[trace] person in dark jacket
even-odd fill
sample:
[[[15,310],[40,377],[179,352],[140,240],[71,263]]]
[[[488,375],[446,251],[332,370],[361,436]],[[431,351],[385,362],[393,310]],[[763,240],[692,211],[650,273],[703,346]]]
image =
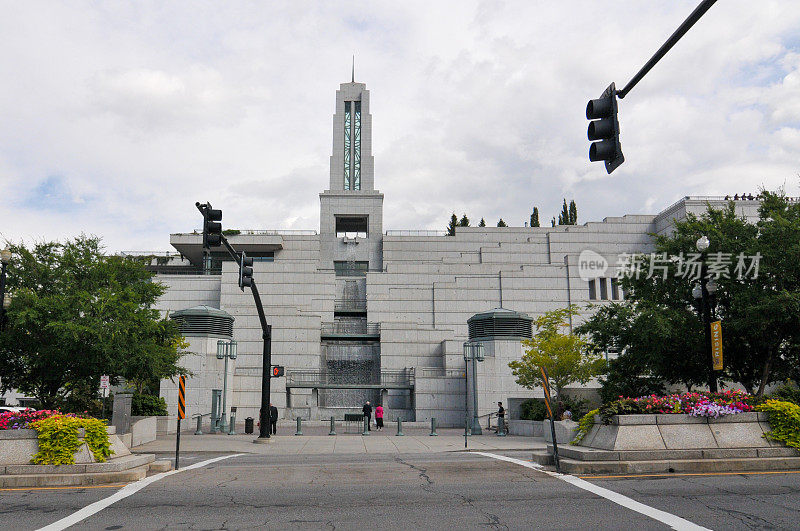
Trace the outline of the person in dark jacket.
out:
[[[270,426],[271,434],[276,434],[276,430],[278,418],[278,410],[271,402],[269,406],[270,418]]]
[[[367,427],[368,431],[371,431],[370,423],[371,419],[372,411],[372,406],[371,406],[369,401],[367,401],[364,406],[363,405],[362,411],[365,417],[367,423]]]

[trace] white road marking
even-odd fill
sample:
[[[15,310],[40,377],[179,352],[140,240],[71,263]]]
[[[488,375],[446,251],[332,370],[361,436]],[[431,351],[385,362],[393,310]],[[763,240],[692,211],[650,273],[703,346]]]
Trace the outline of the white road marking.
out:
[[[486,452],[469,452],[471,453],[509,462],[540,471],[553,477],[560,479],[577,487],[607,499],[621,506],[649,517],[665,524],[676,530],[699,530],[710,531],[708,529],[669,513],[651,507],[618,493],[591,483],[571,475],[561,474],[546,470],[539,464],[505,456]]]
[[[76,524],[120,500],[132,495],[145,487],[170,475],[202,467],[226,459],[243,455],[245,454],[233,454],[206,460],[176,470],[160,473],[154,475],[126,485],[112,495],[82,508],[74,513],[40,529],[39,531],[60,531]]]

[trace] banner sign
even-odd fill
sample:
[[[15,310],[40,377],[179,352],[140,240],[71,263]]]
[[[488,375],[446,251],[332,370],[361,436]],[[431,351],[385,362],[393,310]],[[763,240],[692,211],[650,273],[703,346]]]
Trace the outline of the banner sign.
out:
[[[713,370],[723,370],[723,364],[722,336],[721,325],[721,321],[715,321],[710,323],[711,331],[712,354]]]

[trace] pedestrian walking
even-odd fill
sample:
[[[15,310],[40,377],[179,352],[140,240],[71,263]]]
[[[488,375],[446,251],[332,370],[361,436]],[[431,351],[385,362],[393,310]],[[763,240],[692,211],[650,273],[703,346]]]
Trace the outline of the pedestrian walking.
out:
[[[269,406],[270,418],[270,426],[271,434],[276,434],[276,430],[278,418],[278,410],[271,402]]]
[[[498,402],[498,410],[497,414],[498,418],[498,430],[500,430],[500,426],[503,426],[503,430],[505,430],[505,424],[504,420],[505,416],[505,410],[502,404],[502,402]]]
[[[367,401],[363,407],[362,410],[367,422],[367,427],[368,431],[371,431],[370,423],[373,409],[372,408],[369,401]]]
[[[384,409],[380,404],[375,407],[375,414],[377,430],[382,431],[384,424],[383,420],[384,414]]]

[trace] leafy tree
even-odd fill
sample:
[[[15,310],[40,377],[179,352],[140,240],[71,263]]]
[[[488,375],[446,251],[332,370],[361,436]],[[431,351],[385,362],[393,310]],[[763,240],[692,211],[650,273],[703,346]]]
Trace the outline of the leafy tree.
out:
[[[465,227],[469,227],[470,223],[469,219],[466,214],[463,214],[463,215],[459,222],[458,226]]]
[[[485,227],[486,225],[485,220],[486,219],[482,218],[481,219],[478,226],[481,227]]]
[[[509,363],[518,384],[530,389],[543,384],[540,367],[544,367],[548,374],[551,386],[559,397],[564,387],[576,382],[585,383],[602,372],[604,365],[603,359],[596,353],[591,344],[586,338],[576,333],[561,333],[568,325],[568,319],[578,314],[575,305],[568,308],[553,310],[534,320],[537,331],[532,339],[522,341],[527,348],[521,359]]]
[[[447,227],[447,235],[450,236],[455,236],[455,229],[458,225],[458,219],[454,212],[451,217],[450,222]]]
[[[533,227],[540,227],[538,207],[534,206],[533,209],[530,220],[530,226]]]
[[[501,217],[497,224],[497,227],[507,227],[507,225],[503,220]]]
[[[629,375],[639,368],[639,375],[691,387],[706,384],[713,390],[719,377],[736,382],[760,396],[768,384],[796,375],[800,359],[800,204],[788,201],[782,193],[764,192],[757,223],[752,224],[737,216],[733,202],[721,210],[709,209],[701,217],[689,214],[685,220],[677,223],[673,234],[655,237],[655,248],[659,256],[684,257],[683,261],[660,260],[658,274],[650,275],[648,269],[621,282],[626,293],[625,302],[612,304],[599,311],[579,329],[601,347],[614,345],[620,353],[620,361],[610,367],[612,371],[624,368]],[[686,268],[686,258],[696,251],[695,243],[700,235],[705,235],[712,241],[707,253],[709,258],[728,256],[732,266],[716,281],[715,314],[722,322],[724,371],[714,371],[707,356],[704,326],[699,315],[699,306],[692,295],[693,281],[678,275],[678,268]],[[738,278],[739,257],[757,256],[761,256],[757,278],[752,273]],[[742,264],[749,268],[753,262],[744,257]],[[609,378],[624,379],[610,374]]]
[[[571,200],[569,207],[569,224],[572,225],[576,225],[577,223],[577,208],[574,200]]]
[[[77,404],[81,393],[95,394],[102,374],[125,378],[132,382],[169,377],[185,371],[178,365],[179,349],[185,345],[176,325],[161,316],[152,306],[165,291],[140,262],[117,256],[105,256],[98,237],[81,236],[63,243],[39,243],[29,249],[22,245],[12,245],[13,258],[8,267],[8,287],[14,294],[7,316],[6,328],[0,338],[0,381],[3,391],[14,388],[36,397],[44,408],[57,408],[69,401]]]

